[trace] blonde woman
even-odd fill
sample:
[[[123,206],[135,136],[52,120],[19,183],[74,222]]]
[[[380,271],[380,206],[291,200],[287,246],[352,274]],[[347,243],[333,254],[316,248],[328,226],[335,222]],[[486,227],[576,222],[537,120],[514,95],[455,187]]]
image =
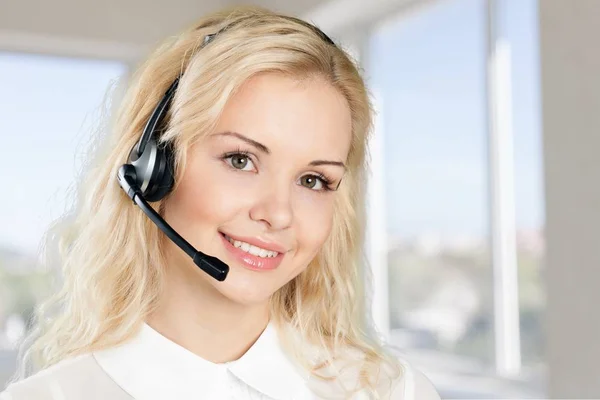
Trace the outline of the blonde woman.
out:
[[[368,269],[362,259],[366,150],[373,116],[365,84],[349,56],[314,25],[252,6],[217,12],[161,45],[132,76],[109,137],[98,149],[81,183],[72,218],[66,218],[59,236],[63,288],[38,314],[33,343],[23,356],[21,374],[0,396],[1,400],[184,399],[440,399],[430,382],[377,338],[369,322],[367,305]]]

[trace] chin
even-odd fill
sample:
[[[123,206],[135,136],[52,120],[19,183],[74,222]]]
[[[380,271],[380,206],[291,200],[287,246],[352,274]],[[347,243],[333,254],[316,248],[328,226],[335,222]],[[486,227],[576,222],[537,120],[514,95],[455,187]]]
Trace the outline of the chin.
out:
[[[235,281],[235,278],[231,277],[231,281],[229,277],[222,282],[215,281],[216,288],[221,294],[236,303],[247,305],[262,304],[268,301],[274,292],[271,288],[262,287],[254,282],[243,282]]]

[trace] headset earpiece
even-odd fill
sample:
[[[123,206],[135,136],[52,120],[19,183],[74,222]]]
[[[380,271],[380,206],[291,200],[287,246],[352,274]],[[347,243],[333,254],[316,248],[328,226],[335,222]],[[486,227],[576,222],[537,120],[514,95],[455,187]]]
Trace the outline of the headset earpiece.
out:
[[[134,166],[136,174],[136,183],[145,199],[150,202],[155,202],[160,200],[166,196],[171,190],[174,184],[173,173],[174,166],[172,152],[172,147],[169,145],[158,145],[153,136],[147,143],[141,155],[138,158],[136,145],[132,150],[129,157],[129,164]]]

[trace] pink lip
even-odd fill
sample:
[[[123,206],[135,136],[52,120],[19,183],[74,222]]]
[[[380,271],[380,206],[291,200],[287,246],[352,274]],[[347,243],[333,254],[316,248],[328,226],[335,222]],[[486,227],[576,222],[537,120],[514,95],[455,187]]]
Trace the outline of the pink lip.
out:
[[[276,269],[280,265],[285,253],[280,253],[275,257],[264,258],[252,255],[252,254],[245,252],[239,248],[237,248],[225,238],[224,234],[219,233],[226,248],[241,264],[243,266],[249,269],[258,271],[271,270]]]
[[[244,242],[267,250],[274,251],[279,253],[283,253],[287,252],[286,248],[278,244],[273,242],[269,242],[265,241],[260,238],[256,237],[247,237],[235,236],[230,234],[226,232],[219,232],[225,234],[230,238],[235,240]]]

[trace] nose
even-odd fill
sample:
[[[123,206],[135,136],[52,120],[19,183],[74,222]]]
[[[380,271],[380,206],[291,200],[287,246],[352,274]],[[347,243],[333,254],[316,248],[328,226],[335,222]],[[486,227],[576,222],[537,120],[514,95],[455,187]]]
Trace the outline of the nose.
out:
[[[281,230],[290,226],[293,219],[292,194],[292,189],[289,182],[276,183],[272,180],[260,188],[261,192],[258,196],[258,200],[255,202],[250,211],[250,215],[251,219],[265,223],[273,230]]]

